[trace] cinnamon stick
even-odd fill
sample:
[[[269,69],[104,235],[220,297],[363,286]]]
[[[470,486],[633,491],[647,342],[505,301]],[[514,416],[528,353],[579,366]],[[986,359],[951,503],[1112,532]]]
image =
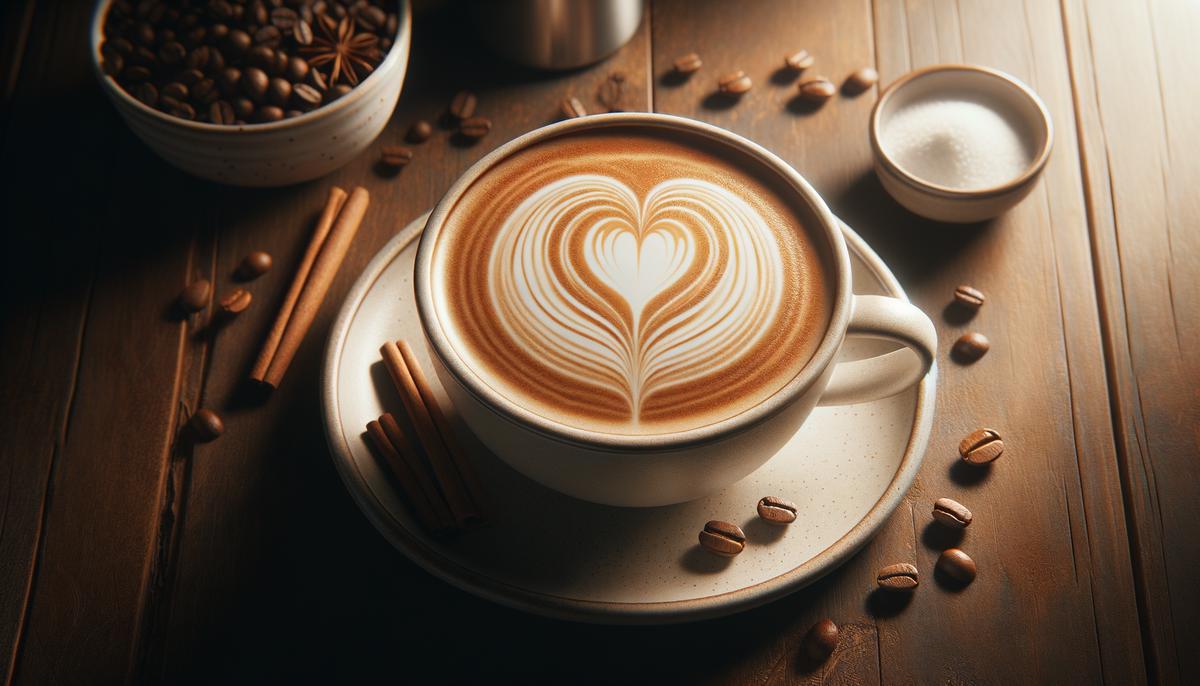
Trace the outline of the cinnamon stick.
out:
[[[427,464],[422,460],[416,449],[408,439],[391,413],[385,413],[379,419],[379,423],[385,435],[407,467],[412,472],[419,487],[432,507],[433,513],[441,528],[449,529],[455,527],[455,521],[449,510],[445,500],[439,491]]]
[[[418,483],[416,478],[398,452],[389,440],[379,421],[372,421],[367,424],[368,441],[382,457],[399,484],[407,502],[423,528],[432,533],[446,528],[438,519],[430,503]]]
[[[390,341],[381,347],[381,353],[385,364],[401,397],[404,408],[417,434],[417,438],[429,460],[452,515],[459,526],[465,527],[479,520],[479,512],[466,491],[462,480],[433,422],[431,415],[422,398],[410,371],[396,343]]]
[[[485,504],[483,489],[467,456],[458,443],[451,426],[440,406],[417,359],[411,346],[407,340],[399,340],[397,344],[403,359],[414,381],[418,391],[447,449],[447,453],[453,462],[470,496],[478,509],[483,510]]]
[[[345,193],[334,187],[318,225],[318,231],[311,243],[265,346],[250,377],[273,388],[278,386],[315,316],[360,226],[369,202],[369,195],[365,189],[357,186],[348,198],[339,198]],[[330,220],[333,226],[323,230]],[[328,234],[323,238],[319,235],[323,232]],[[336,219],[328,220],[332,214]]]

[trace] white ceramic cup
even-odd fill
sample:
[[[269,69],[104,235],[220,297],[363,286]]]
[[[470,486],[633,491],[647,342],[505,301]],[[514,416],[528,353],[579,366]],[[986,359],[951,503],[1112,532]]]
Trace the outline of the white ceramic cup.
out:
[[[850,259],[839,224],[819,195],[795,170],[769,151],[731,132],[693,120],[661,114],[619,113],[579,118],[543,127],[505,144],[472,166],[448,191],[429,217],[418,250],[414,275],[417,306],[438,375],[458,413],[484,444],[513,468],[548,487],[585,500],[620,506],[658,506],[696,499],[739,480],[770,459],[799,428],[817,404],[851,404],[890,396],[914,384],[930,370],[936,348],[936,332],[930,319],[912,304],[892,297],[852,295]],[[808,216],[803,218],[814,240],[825,241],[833,283],[833,305],[827,330],[808,364],[780,390],[752,408],[727,419],[687,431],[648,435],[623,435],[583,430],[534,413],[495,391],[486,374],[460,355],[438,317],[435,261],[442,226],[468,187],[501,161],[538,142],[584,130],[629,126],[641,131],[683,132],[755,157],[794,190]],[[903,344],[899,349],[871,359],[833,363],[847,335],[888,339]]]

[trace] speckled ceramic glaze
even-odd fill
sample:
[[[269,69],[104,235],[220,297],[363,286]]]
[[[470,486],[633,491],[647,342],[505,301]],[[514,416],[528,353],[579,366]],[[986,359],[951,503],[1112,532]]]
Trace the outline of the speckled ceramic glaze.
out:
[[[402,408],[377,352],[381,341],[403,337],[411,341],[422,364],[431,364],[413,300],[412,270],[423,217],[396,236],[367,267],[342,307],[326,351],[322,395],[327,435],[336,466],[355,500],[382,534],[415,562],[446,581],[491,600],[540,614],[586,621],[622,623],[677,622],[719,616],[765,603],[812,582],[844,561],[872,537],[906,493],[919,468],[932,423],[936,367],[918,385],[886,399],[850,406],[817,408],[803,426],[764,467],[718,493],[687,503],[659,508],[616,508],[567,497],[527,479],[487,452],[449,409],[462,443],[470,449],[490,499],[488,525],[451,540],[435,540],[421,533],[387,474],[364,440],[365,424],[384,412]],[[855,293],[905,297],[891,273],[858,236],[846,228]],[[698,547],[697,534],[705,521],[717,518],[740,524],[748,535],[747,550],[732,560],[717,558]],[[758,521],[756,502],[766,494],[794,500],[799,506],[798,523],[783,528]],[[896,346],[879,340],[848,340],[839,353],[839,361],[870,358]],[[441,401],[448,404],[443,388],[430,376]]]
[[[133,132],[163,159],[186,172],[218,182],[241,186],[282,186],[318,178],[346,164],[364,150],[381,132],[395,107],[404,79],[409,53],[411,12],[408,0],[398,0],[399,27],[391,49],[377,69],[349,94],[330,104],[295,118],[271,123],[236,126],[224,126],[183,120],[148,107],[124,91],[100,66],[103,21],[112,0],[100,0],[93,18],[91,39],[94,66],[102,87]]]

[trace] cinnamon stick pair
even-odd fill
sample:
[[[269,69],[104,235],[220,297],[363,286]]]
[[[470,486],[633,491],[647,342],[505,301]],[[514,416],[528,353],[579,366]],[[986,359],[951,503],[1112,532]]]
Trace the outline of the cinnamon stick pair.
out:
[[[251,372],[250,378],[273,389],[278,386],[313,320],[360,226],[369,202],[369,193],[362,187],[355,188],[349,196],[337,186],[331,188],[327,202],[279,313]]]
[[[403,434],[391,415],[385,414],[378,422],[379,429],[372,429],[373,422],[368,425],[369,435],[384,434],[401,465],[396,474],[418,517],[432,532],[446,528],[439,511],[443,507],[447,510],[453,527],[466,528],[482,520],[483,491],[471,465],[458,443],[448,422],[409,343],[404,340],[386,343],[380,348],[384,363],[401,397],[406,416],[416,435],[415,439],[428,462],[422,461],[411,441]],[[393,460],[386,446],[379,445],[379,438],[373,440],[389,464]]]

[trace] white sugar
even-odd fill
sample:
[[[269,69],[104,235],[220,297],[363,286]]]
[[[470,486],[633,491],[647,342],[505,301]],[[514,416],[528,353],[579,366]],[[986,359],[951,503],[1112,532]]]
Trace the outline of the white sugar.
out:
[[[994,109],[975,101],[956,99],[940,99],[906,105],[892,114],[884,123],[881,135],[881,144],[889,156],[905,171],[923,180],[940,185],[963,189],[978,189],[999,185],[1016,178],[1031,165],[1033,156],[1031,148],[1023,139],[1014,123]]]

